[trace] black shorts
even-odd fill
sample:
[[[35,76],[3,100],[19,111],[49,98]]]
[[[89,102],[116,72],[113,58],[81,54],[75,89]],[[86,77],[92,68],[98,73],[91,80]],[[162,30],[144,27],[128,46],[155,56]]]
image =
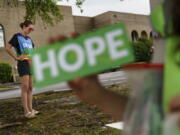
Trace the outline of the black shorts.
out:
[[[17,65],[19,76],[21,77],[25,75],[31,75],[31,70],[29,65],[27,61],[18,61]]]

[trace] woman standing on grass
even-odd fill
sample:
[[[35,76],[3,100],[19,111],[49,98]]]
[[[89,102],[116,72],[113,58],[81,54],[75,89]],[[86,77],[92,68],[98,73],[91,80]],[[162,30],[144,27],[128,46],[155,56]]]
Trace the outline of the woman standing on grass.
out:
[[[21,97],[25,115],[26,118],[34,118],[39,112],[33,109],[32,106],[32,78],[30,70],[30,57],[29,59],[30,54],[33,50],[34,49],[34,45],[32,39],[28,36],[33,30],[34,32],[34,26],[32,22],[28,20],[27,20],[20,24],[22,31],[19,33],[14,34],[6,48],[6,49],[10,56],[12,56],[17,62],[18,71],[19,75],[21,78]],[[16,53],[17,55],[14,54],[12,50],[12,48],[13,46],[16,51]]]

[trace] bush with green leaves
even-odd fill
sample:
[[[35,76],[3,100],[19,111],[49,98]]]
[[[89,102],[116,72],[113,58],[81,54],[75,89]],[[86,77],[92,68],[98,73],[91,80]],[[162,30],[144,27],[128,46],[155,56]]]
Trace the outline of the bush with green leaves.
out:
[[[153,44],[151,40],[145,39],[140,39],[136,42],[132,42],[132,44],[135,56],[136,62],[150,62],[152,57],[153,52],[152,49],[152,44]]]
[[[5,63],[0,63],[0,83],[3,83],[12,81],[12,68],[9,64]]]

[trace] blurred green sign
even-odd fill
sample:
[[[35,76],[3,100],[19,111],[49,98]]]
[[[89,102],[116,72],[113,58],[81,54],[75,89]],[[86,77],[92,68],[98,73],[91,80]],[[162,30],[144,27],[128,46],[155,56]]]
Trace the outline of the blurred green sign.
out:
[[[171,100],[179,94],[180,96],[180,37],[178,36],[176,37],[172,37],[167,39],[166,50],[165,67],[165,75],[164,92],[164,108],[167,113],[169,105],[169,104]]]
[[[71,80],[75,78],[97,73],[110,68],[119,66],[133,61],[134,59],[131,46],[128,41],[128,38],[123,24],[116,24],[93,32],[91,32],[83,35],[75,39],[71,39],[64,42],[60,42],[45,46],[33,52],[31,57],[32,61],[32,66],[33,76],[35,83],[35,88],[41,88],[59,83],[65,81]]]
[[[151,22],[151,23],[154,29],[162,35],[164,36],[165,34],[165,21],[164,14],[163,5],[162,4],[160,5],[152,11],[151,16],[150,14]]]

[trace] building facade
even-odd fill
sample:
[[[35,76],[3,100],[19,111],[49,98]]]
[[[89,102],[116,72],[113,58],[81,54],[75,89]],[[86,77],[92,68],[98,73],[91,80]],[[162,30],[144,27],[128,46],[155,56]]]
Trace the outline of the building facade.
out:
[[[63,20],[59,23],[53,26],[45,26],[41,20],[37,19],[35,27],[35,31],[30,35],[34,42],[37,48],[47,44],[47,40],[50,36],[54,36],[58,34],[64,34],[68,36],[69,36],[71,32],[77,32],[82,34],[87,32],[101,28],[115,23],[122,22],[125,24],[128,33],[129,39],[130,40],[135,40],[140,37],[144,36],[148,37],[148,38],[152,36],[152,30],[150,24],[149,17],[144,15],[140,15],[134,14],[124,13],[109,11],[99,15],[92,17],[73,16],[72,13],[72,8],[68,6],[62,6],[58,7],[60,8],[64,16],[64,20]],[[0,8],[0,62],[3,62],[8,63],[12,65],[12,67],[16,67],[16,61],[15,61],[9,56],[5,50],[5,47],[9,40],[13,35],[14,34],[21,31],[19,24],[23,21],[23,17],[25,13],[25,9],[20,5],[19,6],[15,8],[9,7]],[[158,0],[152,0],[152,3],[156,1]]]
[[[94,17],[88,17],[74,16],[74,21],[75,31],[82,33],[84,33],[88,31],[99,29],[104,27],[110,25],[120,22],[124,23],[126,27],[128,35],[130,40],[134,40],[139,37],[146,35],[148,37],[149,37],[153,34],[151,34],[152,30],[150,24],[149,17],[144,15],[131,14],[127,13],[123,13],[117,12],[109,11],[102,14],[98,15]]]

